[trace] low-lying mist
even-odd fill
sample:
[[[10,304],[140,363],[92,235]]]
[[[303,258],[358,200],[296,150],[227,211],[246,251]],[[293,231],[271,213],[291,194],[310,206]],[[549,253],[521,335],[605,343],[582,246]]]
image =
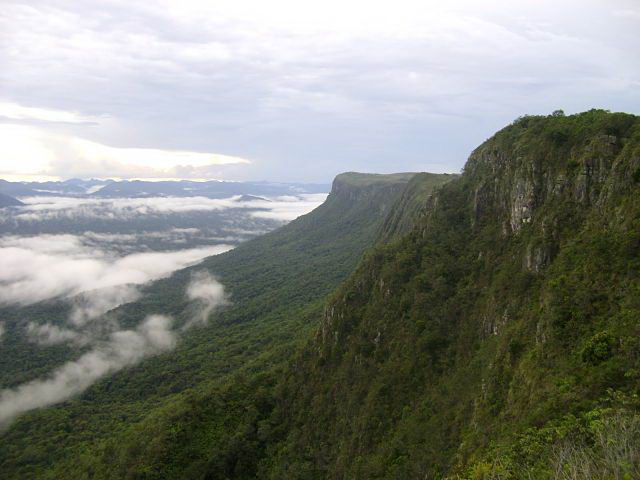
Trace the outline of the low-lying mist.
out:
[[[218,245],[166,252],[142,252],[119,257],[110,252],[84,243],[82,237],[74,235],[43,235],[31,237],[5,236],[0,238],[0,255],[3,259],[3,267],[0,271],[0,303],[8,304],[27,305],[56,297],[75,297],[81,294],[75,301],[73,317],[75,323],[81,323],[119,305],[137,299],[137,292],[134,286],[167,276],[174,271],[197,263],[208,256],[219,254],[232,249],[230,245]]]
[[[146,318],[144,322],[135,330],[122,330],[112,333],[108,340],[82,355],[77,360],[66,363],[54,371],[49,378],[31,381],[16,388],[4,390],[0,394],[0,426],[5,426],[18,415],[27,411],[56,403],[67,399],[83,391],[103,376],[138,362],[144,357],[168,350],[175,345],[175,334],[170,330],[172,321],[168,316],[153,315]]]
[[[66,400],[84,391],[97,381],[107,375],[136,364],[147,357],[168,351],[175,347],[181,333],[192,327],[205,324],[213,310],[228,303],[224,287],[207,270],[194,273],[185,291],[185,296],[191,302],[190,309],[191,318],[180,329],[174,328],[172,317],[160,314],[150,315],[135,329],[117,329],[109,333],[106,339],[95,339],[85,333],[79,323],[65,328],[48,324],[38,325],[30,323],[25,327],[28,334],[36,341],[44,345],[62,342],[73,341],[84,345],[89,344],[91,349],[75,360],[67,362],[53,371],[47,378],[34,380],[12,389],[6,389],[0,392],[0,426],[6,427],[19,415],[32,409],[44,407]]]
[[[226,210],[244,210],[251,216],[267,218],[283,221],[289,221],[312,210],[326,199],[327,194],[302,194],[298,196],[254,197],[246,201],[240,196],[219,199],[204,197],[154,197],[132,198],[98,198],[51,196],[19,197],[26,205],[15,210],[0,212],[0,225],[11,222],[40,222],[64,219],[134,220],[147,216],[153,216],[192,212],[218,212]]]
[[[271,230],[315,208],[327,197],[324,193],[294,196],[262,198],[249,195],[220,199],[200,197],[91,198],[53,196],[49,197],[21,197],[26,206],[0,211],[0,258],[4,259],[0,273],[0,306],[12,310],[11,325],[6,333],[0,317],[0,342],[25,341],[33,348],[47,349],[62,343],[69,347],[67,361],[54,368],[46,375],[0,392],[0,426],[6,426],[22,413],[64,401],[83,392],[101,378],[136,364],[147,357],[170,351],[187,330],[205,325],[215,310],[229,302],[224,286],[209,272],[204,270],[193,273],[184,290],[187,306],[177,322],[163,312],[148,316],[136,327],[124,327],[119,323],[124,320],[115,308],[141,299],[144,284],[169,276],[177,270],[197,264],[207,257],[225,252],[241,242]],[[47,301],[62,301],[69,308],[61,309],[62,315],[29,318],[30,305]],[[34,308],[47,312],[48,303]]]

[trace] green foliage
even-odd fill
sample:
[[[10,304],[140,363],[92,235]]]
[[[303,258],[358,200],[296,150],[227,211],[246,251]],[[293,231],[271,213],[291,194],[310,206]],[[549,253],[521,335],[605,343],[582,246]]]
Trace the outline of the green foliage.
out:
[[[597,407],[578,416],[567,415],[544,426],[528,429],[525,433],[517,435],[511,442],[493,446],[485,459],[470,466],[467,471],[449,479],[470,480],[477,478],[487,478],[557,480],[574,480],[635,479],[640,475],[640,415],[638,397],[610,391]],[[479,473],[486,475],[478,477]]]
[[[578,115],[523,116],[473,151],[462,176],[443,185],[435,194],[420,185],[431,177],[415,177],[394,208],[380,212],[378,198],[366,203],[352,190],[355,180],[347,178],[330,198],[321,222],[316,214],[206,265],[227,284],[238,286],[233,295],[239,307],[217,316],[212,327],[185,339],[184,347],[164,359],[160,357],[99,385],[75,403],[26,416],[5,435],[0,460],[8,472],[42,472],[42,478],[212,478],[371,479],[450,478],[467,479],[636,478],[638,474],[638,379],[640,375],[640,193],[633,174],[640,160],[640,122],[636,116],[593,110]],[[54,415],[77,418],[79,404],[94,409],[112,395],[116,399],[98,423],[95,412],[79,417],[98,432],[78,442],[79,430],[58,437],[68,450],[54,459],[44,453],[46,431],[70,425]],[[346,280],[342,281],[366,245],[350,250],[347,246],[377,233],[386,241],[370,251]],[[145,310],[165,300],[151,295]],[[367,215],[389,214],[383,225]],[[69,452],[80,445],[80,459]],[[360,188],[374,188],[366,178]],[[366,225],[352,228],[363,217]],[[359,205],[347,214],[344,207]]]
[[[466,472],[472,478],[518,478],[506,458],[477,462],[494,442],[515,446],[519,465],[531,464],[532,473],[548,464],[552,454],[549,449],[561,431],[566,438],[580,438],[585,427],[581,413],[592,407],[609,387],[632,393],[637,387],[638,348],[636,342],[640,306],[636,303],[640,266],[635,248],[640,234],[634,219],[640,218],[637,188],[624,173],[633,164],[639,139],[637,117],[594,110],[576,116],[524,117],[475,150],[462,177],[443,186],[411,233],[373,252],[331,299],[317,340],[296,364],[285,383],[287,412],[274,411],[274,423],[286,425],[287,436],[269,449],[269,471],[274,479],[313,465],[315,470],[305,478],[431,478],[443,472]],[[513,216],[512,204],[529,195],[533,215],[527,223]],[[564,132],[560,143],[554,132]]]
[[[2,436],[0,443],[0,462],[4,478],[34,478],[38,476],[56,478],[81,478],[97,467],[90,465],[99,451],[109,466],[114,462],[111,455],[124,455],[122,459],[144,454],[153,457],[163,454],[163,445],[188,440],[168,433],[182,430],[180,425],[151,433],[146,428],[156,429],[164,422],[176,420],[175,412],[189,412],[196,398],[205,399],[203,409],[236,372],[247,369],[249,378],[262,368],[267,370],[289,358],[295,345],[308,336],[322,310],[324,297],[341,282],[354,267],[365,249],[371,245],[385,213],[379,205],[390,205],[402,189],[402,180],[394,177],[387,183],[384,176],[377,176],[375,184],[351,187],[341,193],[333,193],[322,207],[276,231],[242,245],[227,253],[206,260],[203,264],[179,272],[148,287],[139,301],[125,305],[109,314],[126,327],[136,326],[147,314],[160,312],[174,315],[179,326],[194,314],[184,295],[192,270],[208,269],[226,286],[231,296],[231,305],[212,316],[208,326],[187,331],[174,351],[147,360],[97,383],[81,396],[63,404],[32,412],[18,419]],[[5,386],[14,386],[34,378],[40,378],[65,361],[80,355],[82,351],[63,345],[44,349],[26,341],[17,325],[25,318],[62,323],[69,313],[66,304],[53,302],[5,312],[3,320],[9,325],[4,337],[0,361],[4,368],[0,377]],[[235,463],[236,443],[225,440],[225,447],[215,456],[226,464]],[[148,475],[156,468],[151,465],[141,466],[135,460],[123,467],[128,475]],[[219,416],[226,422],[215,427],[221,431],[241,418],[230,408],[227,416]],[[251,408],[259,398],[243,391],[238,392]],[[188,462],[188,457],[177,456],[175,462]],[[156,439],[152,442],[141,440],[147,434]],[[83,451],[87,452],[78,463],[77,456]],[[55,465],[54,473],[47,473],[47,468]],[[203,438],[203,448],[208,448],[209,442]],[[260,435],[268,436],[266,426]],[[216,432],[204,435],[208,440]],[[224,398],[231,401],[232,392]]]
[[[607,360],[613,356],[615,348],[617,344],[616,338],[608,332],[599,332],[588,340],[583,347],[580,353],[583,362],[595,365]]]

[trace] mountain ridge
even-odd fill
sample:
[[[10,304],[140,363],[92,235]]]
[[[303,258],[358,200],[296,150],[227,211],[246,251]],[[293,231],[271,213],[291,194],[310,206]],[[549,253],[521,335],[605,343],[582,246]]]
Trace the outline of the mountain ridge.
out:
[[[292,236],[267,235],[261,240],[268,253],[277,244],[283,254],[266,268],[247,269],[246,286],[257,280],[267,299],[280,290],[272,283],[288,279],[289,288],[273,298],[287,302],[305,295],[312,277],[321,284],[336,256],[297,272],[312,247],[318,253],[331,238],[349,244],[366,232],[370,249],[360,242],[359,254],[313,296],[311,308],[285,311],[270,324],[277,330],[285,325],[306,325],[294,342],[273,344],[218,381],[204,380],[118,431],[83,447],[82,455],[56,463],[42,478],[342,479],[347,478],[407,479],[558,479],[558,472],[589,468],[602,478],[635,478],[640,472],[640,455],[632,447],[621,453],[606,449],[621,442],[636,446],[640,440],[638,386],[640,367],[640,194],[640,116],[592,110],[577,115],[523,116],[474,149],[460,177],[446,177],[430,190],[430,175],[413,175],[392,190],[396,198],[375,195],[391,187],[369,190],[375,177],[338,177],[326,203],[285,230]],[[249,243],[205,264],[212,272],[216,263],[232,272],[234,255],[251,265],[261,256]],[[222,315],[220,325],[249,325],[252,319],[227,323]],[[298,243],[294,237],[311,230],[317,233]],[[360,221],[367,227],[351,229]]]
[[[24,203],[15,198],[5,194],[1,193],[0,194],[0,208],[11,207],[22,206],[25,204]]]
[[[425,215],[413,230],[398,242],[375,249],[326,305],[323,321],[314,341],[290,375],[287,411],[306,412],[293,420],[278,415],[274,422],[287,422],[290,434],[273,451],[272,471],[293,478],[436,478],[444,474],[473,475],[473,471],[501,472],[508,478],[551,478],[553,440],[538,438],[537,457],[527,457],[507,449],[515,434],[594,409],[611,388],[626,396],[637,392],[637,323],[630,320],[640,313],[636,300],[639,286],[637,248],[640,244],[638,186],[640,159],[640,123],[637,116],[595,110],[570,117],[524,117],[499,132],[473,152],[461,178],[446,184],[425,202]],[[493,463],[476,463],[489,455],[489,445],[502,445],[504,454]],[[606,352],[593,363],[590,359],[595,344]],[[583,438],[577,431],[588,426],[575,421],[573,435]],[[300,452],[313,452],[305,459]],[[306,469],[306,476],[294,472]]]
[[[227,377],[264,357],[277,364],[308,330],[321,311],[322,300],[353,268],[364,250],[371,245],[384,215],[378,206],[391,203],[402,190],[400,182],[389,190],[383,181],[379,188],[367,187],[367,195],[359,195],[363,188],[355,185],[343,191],[347,196],[355,195],[359,200],[349,201],[334,192],[321,207],[277,230],[240,245],[236,249],[208,259],[196,266],[176,273],[145,288],[139,301],[123,305],[109,314],[119,319],[123,327],[134,328],[151,312],[173,315],[179,328],[194,313],[183,293],[193,272],[208,271],[224,284],[230,296],[231,304],[213,315],[208,327],[194,329],[185,334],[174,352],[150,358],[139,365],[117,373],[97,383],[80,396],[65,403],[29,413],[19,418],[3,436],[3,446],[0,450],[0,462],[5,472],[13,472],[16,478],[38,475],[43,478],[62,476],[73,470],[78,479],[87,473],[75,471],[82,463],[72,455],[70,463],[62,460],[78,450],[98,449],[101,442],[142,421],[164,405],[188,399],[190,390],[214,388]],[[54,441],[49,432],[66,428],[65,440]],[[13,335],[17,325],[12,322],[8,326],[6,335]],[[41,313],[49,322],[57,319],[45,310]],[[66,309],[57,314],[63,326]],[[60,467],[51,474],[46,467]],[[146,405],[150,412],[140,411]],[[25,451],[33,452],[25,459]]]
[[[474,150],[464,173],[410,207],[408,231],[374,247],[345,282],[330,295],[315,333],[281,365],[232,379],[222,390],[200,392],[179,414],[135,430],[125,445],[110,444],[118,464],[151,471],[148,478],[177,478],[185,471],[194,478],[247,478],[336,479],[345,478],[556,479],[555,472],[581,468],[607,475],[636,475],[640,464],[634,449],[626,456],[605,449],[619,441],[634,443],[640,437],[637,392],[640,351],[638,323],[640,316],[640,265],[637,252],[640,247],[640,120],[637,116],[595,110],[572,116],[522,117]],[[136,439],[162,437],[158,445],[165,457],[151,449],[135,450]],[[91,466],[110,479],[107,448]],[[172,440],[164,433],[176,429],[182,433]],[[560,453],[569,447],[577,456]]]

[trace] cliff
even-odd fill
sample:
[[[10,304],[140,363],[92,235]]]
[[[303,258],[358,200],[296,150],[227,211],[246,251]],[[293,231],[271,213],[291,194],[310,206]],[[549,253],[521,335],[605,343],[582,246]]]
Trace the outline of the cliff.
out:
[[[328,302],[316,339],[297,360],[286,383],[286,412],[301,412],[292,420],[276,417],[290,426],[287,438],[277,450],[274,470],[280,475],[293,475],[297,469],[309,468],[307,478],[433,478],[452,473],[479,478],[553,478],[554,449],[563,438],[578,442],[595,442],[592,421],[602,404],[637,393],[639,367],[640,265],[637,253],[640,243],[640,121],[636,116],[594,110],[573,116],[523,117],[474,150],[460,178],[444,185],[423,204],[423,211],[411,232],[396,243],[376,249]],[[485,467],[487,475],[502,472],[503,477],[473,476]]]
[[[434,194],[438,187],[451,180],[458,178],[458,174],[437,174],[422,172],[414,175],[403,190],[401,195],[393,205],[389,213],[382,224],[378,240],[382,242],[388,242],[408,234],[427,214],[431,207]]]
[[[176,441],[172,427],[163,428],[167,421],[178,421],[176,414],[191,411],[194,395],[203,395],[208,406],[220,387],[242,372],[250,378],[283,362],[302,338],[308,338],[320,318],[325,297],[343,281],[359,262],[365,249],[372,246],[387,211],[386,205],[392,205],[411,175],[381,175],[349,174],[338,178],[329,197],[320,207],[274,231],[240,245],[234,250],[207,259],[200,265],[177,272],[169,278],[144,287],[144,293],[138,301],[123,305],[108,315],[132,329],[150,314],[162,312],[173,316],[178,328],[193,316],[193,307],[184,294],[194,271],[207,270],[223,284],[230,300],[226,307],[212,314],[207,325],[182,333],[176,349],[109,376],[88,389],[85,393],[64,403],[28,413],[16,420],[7,431],[0,432],[0,462],[4,478],[84,478],[94,471],[103,445],[112,443],[123,456],[121,460],[106,460],[104,474],[124,479],[133,474],[149,478],[149,471],[162,471],[168,458],[157,458],[159,445],[169,445]],[[30,378],[43,378],[56,366],[80,355],[79,348],[35,348],[22,333],[25,318],[41,317],[64,328],[68,305],[44,302],[24,309],[4,309],[2,321],[7,328],[2,340],[0,363],[5,366],[0,380],[22,383]],[[237,411],[228,403],[217,418],[232,424]],[[179,455],[193,439],[184,439],[174,451]],[[131,433],[140,429],[147,440],[141,442]],[[176,474],[181,478],[191,478],[182,472],[184,462]],[[123,459],[134,454],[137,459],[131,464]],[[183,418],[181,430],[187,432],[188,421]]]
[[[287,302],[306,295],[311,277],[329,297],[313,295],[311,309],[281,311],[273,326],[306,324],[295,347],[272,348],[228,374],[171,399],[139,421],[88,447],[81,456],[54,466],[52,478],[113,478],[462,479],[558,479],[568,472],[576,478],[637,478],[640,471],[640,406],[637,398],[640,369],[640,117],[594,110],[579,115],[523,116],[474,150],[461,176],[431,186],[429,174],[405,178],[404,187],[393,182],[376,186],[378,177],[339,175],[325,205],[279,234],[266,235],[256,253],[251,243],[216,264],[225,271],[241,261],[248,280],[287,280],[284,292],[276,286],[260,297],[254,313],[275,298]],[[320,265],[299,263],[308,251],[320,256],[329,240],[339,241],[343,252],[363,233],[377,243],[338,288],[321,283],[339,256],[326,257]],[[250,267],[263,255],[270,259],[268,268]],[[353,227],[364,218],[366,229]]]

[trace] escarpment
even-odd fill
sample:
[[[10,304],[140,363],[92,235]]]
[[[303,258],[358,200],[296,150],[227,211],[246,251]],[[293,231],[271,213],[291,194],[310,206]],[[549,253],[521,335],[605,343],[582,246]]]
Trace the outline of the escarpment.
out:
[[[260,295],[239,289],[218,340],[203,342],[202,351],[188,366],[218,364],[219,378],[172,398],[142,421],[95,445],[77,463],[74,459],[56,465],[50,478],[64,478],[62,472],[74,472],[73,478],[138,478],[447,479],[506,478],[552,480],[558,468],[558,448],[594,448],[604,427],[636,424],[640,407],[640,255],[640,117],[595,110],[575,115],[523,116],[474,149],[461,175],[403,174],[384,176],[350,173],[337,176],[327,201],[312,213],[204,265],[238,280],[241,286],[261,285]],[[230,370],[230,358],[212,351],[228,343],[229,350],[251,360]],[[260,347],[260,355],[244,356]]]
[[[486,452],[490,444],[508,441],[517,433],[593,406],[611,389],[633,391],[639,359],[637,335],[640,306],[635,299],[640,291],[638,254],[640,243],[640,126],[638,117],[595,110],[568,117],[524,117],[496,134],[472,153],[461,177],[449,182],[422,199],[414,225],[397,243],[381,245],[367,257],[328,303],[312,350],[302,371],[311,376],[310,386],[296,379],[309,404],[299,400],[295,410],[310,410],[323,426],[307,439],[309,445],[323,450],[322,457],[314,457],[329,478],[431,478],[444,472],[461,472]],[[604,330],[615,339],[606,360],[594,365],[581,360],[580,352]],[[398,212],[393,210],[383,225],[383,232],[396,229]],[[318,424],[301,421],[299,429]],[[408,205],[406,194],[397,201]]]

